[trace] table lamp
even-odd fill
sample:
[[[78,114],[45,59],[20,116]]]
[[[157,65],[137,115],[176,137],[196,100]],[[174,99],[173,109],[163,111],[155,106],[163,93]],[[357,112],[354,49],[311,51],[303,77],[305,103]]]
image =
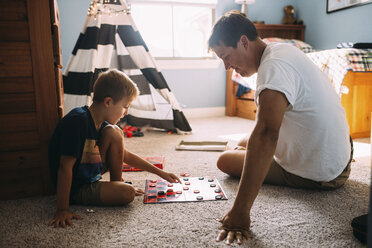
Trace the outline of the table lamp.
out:
[[[248,18],[247,6],[248,4],[252,4],[256,1],[254,0],[235,0],[236,5],[237,4],[241,4],[242,6],[241,8],[241,12],[245,14]]]

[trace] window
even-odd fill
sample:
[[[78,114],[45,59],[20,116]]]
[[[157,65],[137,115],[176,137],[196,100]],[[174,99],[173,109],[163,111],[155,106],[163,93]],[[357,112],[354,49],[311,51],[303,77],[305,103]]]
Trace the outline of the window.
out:
[[[209,52],[207,43],[214,20],[214,16],[215,0],[201,0],[197,1],[187,0],[160,0],[150,1],[132,0],[127,2],[129,2],[132,16],[144,40],[149,48],[151,53],[155,58],[159,59],[194,58],[213,58],[213,54]]]

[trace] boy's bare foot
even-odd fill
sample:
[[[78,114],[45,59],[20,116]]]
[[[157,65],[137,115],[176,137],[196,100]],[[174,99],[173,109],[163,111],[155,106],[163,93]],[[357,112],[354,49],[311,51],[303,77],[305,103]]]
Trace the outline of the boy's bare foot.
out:
[[[144,193],[145,192],[141,189],[137,188],[135,188],[135,196],[142,196]]]

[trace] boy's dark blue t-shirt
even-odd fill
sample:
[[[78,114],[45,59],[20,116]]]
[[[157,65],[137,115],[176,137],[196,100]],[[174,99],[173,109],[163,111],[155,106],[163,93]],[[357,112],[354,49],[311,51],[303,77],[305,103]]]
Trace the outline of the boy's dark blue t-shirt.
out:
[[[70,199],[74,195],[81,186],[85,184],[92,183],[101,179],[102,160],[99,151],[98,143],[100,134],[96,129],[93,119],[87,106],[72,109],[58,124],[56,128],[49,144],[49,162],[53,181],[57,186],[57,178],[61,155],[70,156],[76,158],[76,161],[73,168],[73,175],[70,195]]]

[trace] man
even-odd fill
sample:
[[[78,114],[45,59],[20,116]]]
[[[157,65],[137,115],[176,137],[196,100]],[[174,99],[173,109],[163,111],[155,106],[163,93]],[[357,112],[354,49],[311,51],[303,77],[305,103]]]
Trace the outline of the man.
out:
[[[219,19],[213,28],[209,43],[209,47],[223,60],[226,70],[234,69],[243,76],[250,76],[257,72],[257,82],[255,98],[255,102],[258,107],[255,126],[248,140],[242,141],[235,150],[227,151],[221,155],[217,163],[218,168],[229,175],[241,177],[236,199],[231,210],[224,217],[221,221],[223,227],[216,240],[221,241],[226,238],[226,243],[230,244],[235,240],[240,245],[244,237],[249,238],[250,218],[250,212],[254,201],[262,184],[267,183],[300,188],[329,190],[341,187],[349,176],[352,153],[352,146],[344,110],[340,104],[340,100],[325,74],[297,48],[291,45],[283,44],[272,44],[266,45],[258,36],[254,24],[241,13],[229,12]]]

